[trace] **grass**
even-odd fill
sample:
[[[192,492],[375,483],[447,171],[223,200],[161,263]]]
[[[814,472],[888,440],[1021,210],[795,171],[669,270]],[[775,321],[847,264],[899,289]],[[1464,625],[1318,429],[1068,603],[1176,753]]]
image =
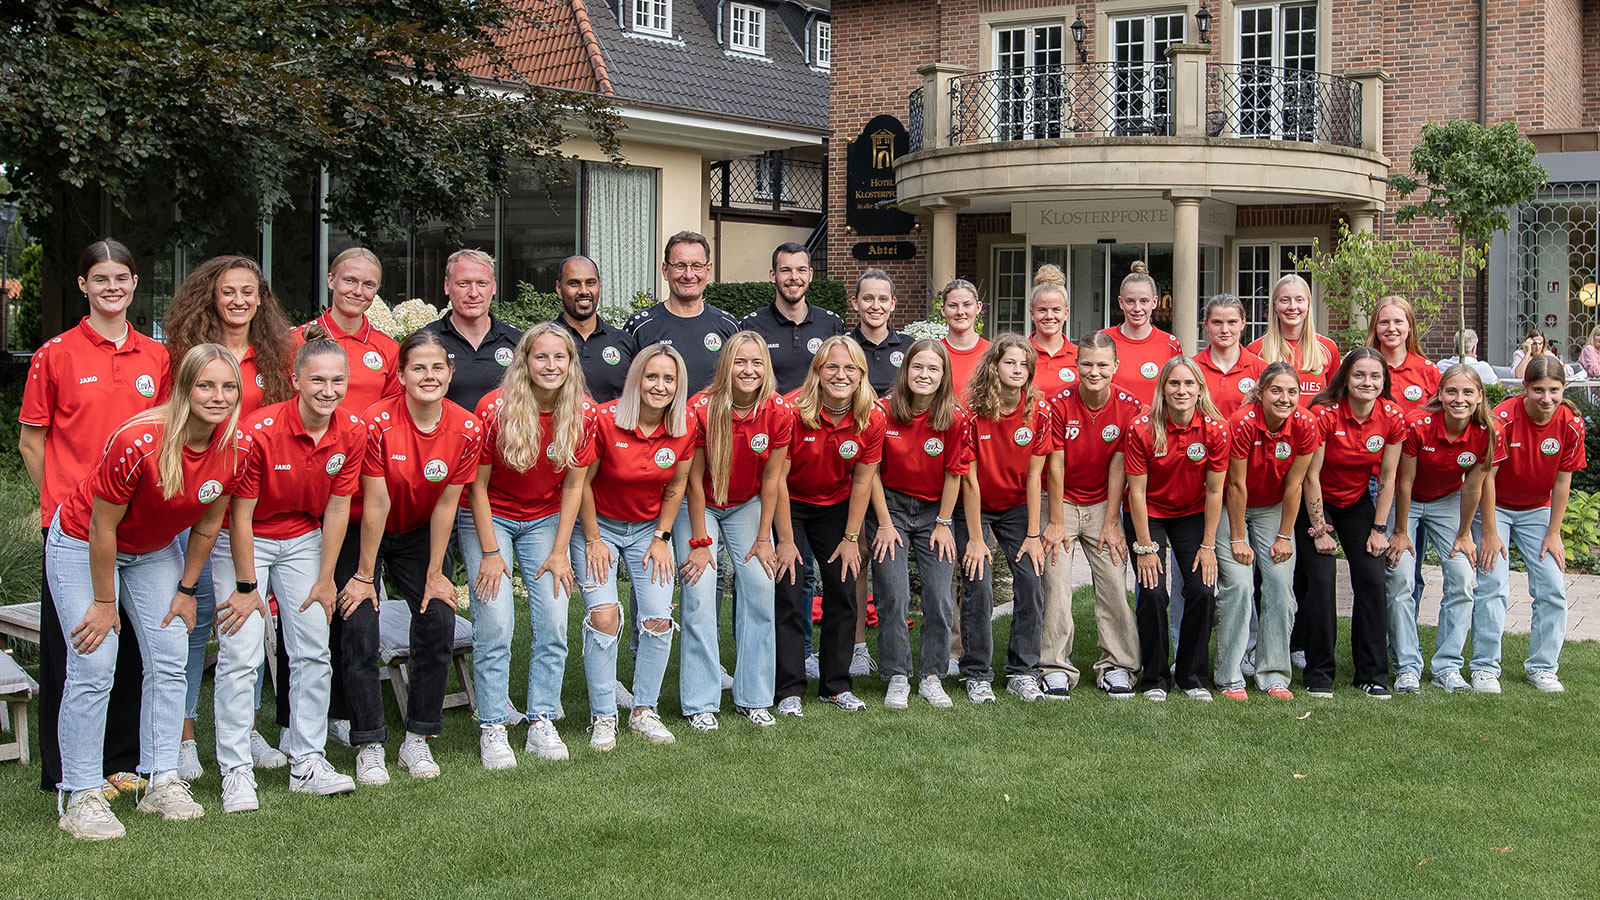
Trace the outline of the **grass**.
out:
[[[222,815],[207,714],[199,735],[207,774],[194,785],[209,814],[198,823],[155,822],[117,800],[129,837],[97,846],[73,841],[55,828],[52,797],[37,791],[38,769],[0,763],[0,896],[46,897],[372,897],[415,894],[486,897],[692,896],[697,897],[1504,897],[1592,897],[1600,878],[1591,840],[1600,830],[1600,771],[1594,764],[1594,697],[1600,694],[1600,646],[1571,644],[1565,654],[1566,695],[1542,696],[1520,682],[1526,636],[1507,637],[1505,696],[1447,696],[1434,689],[1383,704],[1343,686],[1332,701],[1221,703],[1113,701],[1084,685],[1070,702],[1025,705],[1005,693],[994,707],[974,708],[960,694],[951,710],[884,711],[882,681],[857,679],[869,711],[851,716],[808,699],[805,719],[761,730],[727,713],[719,733],[695,734],[677,716],[675,663],[661,705],[679,743],[657,748],[627,733],[609,755],[589,752],[582,722],[586,701],[577,647],[569,660],[564,698],[571,716],[559,725],[574,758],[554,765],[521,755],[515,771],[488,774],[477,765],[476,729],[465,710],[448,711],[446,733],[433,743],[445,775],[434,782],[415,782],[391,763],[394,784],[330,800],[289,795],[285,771],[261,773],[261,813]],[[1086,589],[1077,596],[1079,665],[1093,661],[1092,598]],[[331,760],[348,773],[353,751],[332,747]],[[527,671],[524,637],[511,671]],[[1000,621],[995,640],[1003,648],[1007,620]]]

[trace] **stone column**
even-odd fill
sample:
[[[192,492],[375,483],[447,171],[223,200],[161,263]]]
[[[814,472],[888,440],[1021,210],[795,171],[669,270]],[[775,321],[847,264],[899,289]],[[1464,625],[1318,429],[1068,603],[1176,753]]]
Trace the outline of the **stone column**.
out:
[[[1350,219],[1350,229],[1352,234],[1374,234],[1377,217],[1382,214],[1382,209],[1375,204],[1358,203],[1345,206],[1344,211]],[[1365,330],[1370,322],[1366,313],[1352,298],[1348,312],[1352,329]],[[1327,329],[1324,323],[1322,329]]]
[[[1196,353],[1199,319],[1199,208],[1201,200],[1209,194],[1205,190],[1166,191],[1166,198],[1174,208],[1173,277],[1173,330],[1187,356]]]
[[[923,208],[932,214],[932,232],[929,239],[928,272],[930,294],[939,290],[956,276],[956,238],[959,209],[969,204],[965,198],[938,197],[925,204]]]
[[[952,105],[950,91],[951,80],[967,71],[965,67],[946,63],[931,63],[919,67],[917,72],[923,79],[923,150],[950,147],[950,135],[952,127]]]
[[[1391,76],[1381,68],[1345,72],[1345,76],[1359,84],[1362,90],[1361,105],[1361,120],[1362,134],[1361,149],[1381,154],[1384,150],[1383,116],[1384,108],[1384,85],[1391,80]]]
[[[1169,47],[1168,56],[1172,61],[1174,86],[1171,112],[1174,122],[1173,132],[1175,136],[1194,137],[1206,137],[1206,62],[1212,47],[1207,44],[1180,44]]]

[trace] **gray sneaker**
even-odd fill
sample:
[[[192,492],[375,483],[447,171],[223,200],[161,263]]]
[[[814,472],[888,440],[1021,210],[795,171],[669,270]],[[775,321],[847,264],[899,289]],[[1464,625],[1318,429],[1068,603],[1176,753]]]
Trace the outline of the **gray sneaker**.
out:
[[[257,730],[252,729],[249,737],[253,768],[267,770],[280,768],[288,764],[288,757],[279,749],[272,746]]]
[[[256,781],[251,766],[241,766],[223,775],[221,789],[223,812],[228,813],[255,811],[259,809]]]
[[[1052,671],[1044,675],[1041,685],[1042,692],[1045,699],[1058,700],[1068,700],[1071,696],[1071,678],[1066,672]]]
[[[869,649],[865,643],[856,643],[853,648],[849,671],[850,676],[855,677],[865,676],[876,670],[878,666],[871,656]]]
[[[1009,675],[1007,683],[1007,691],[1026,702],[1034,702],[1044,698],[1044,693],[1040,688],[1038,680],[1031,675]]]
[[[180,821],[201,818],[204,814],[204,808],[193,799],[190,786],[180,778],[173,777],[158,785],[152,784],[137,806],[138,811],[159,815],[170,821]]]
[[[430,779],[438,777],[441,771],[431,752],[428,741],[425,737],[417,736],[404,739],[397,754],[397,761],[401,768],[407,771],[415,778]]]
[[[623,686],[620,682],[615,682],[615,703],[618,708],[624,710],[632,710],[634,706],[634,701],[633,696],[627,687]]]
[[[1418,693],[1420,689],[1420,677],[1416,673],[1402,672],[1396,676],[1393,689],[1395,693]]]
[[[1186,696],[1193,700],[1201,702],[1211,702],[1215,699],[1208,689],[1201,687],[1185,689]]]
[[[112,811],[108,802],[99,789],[71,792],[64,809],[58,809],[58,826],[75,838],[86,840],[104,840],[117,838],[125,836],[125,828]]]
[[[1304,669],[1307,665],[1307,658],[1304,651],[1293,651],[1291,654],[1291,663],[1294,668]]]
[[[359,785],[378,786],[389,784],[390,778],[385,761],[385,749],[383,744],[373,742],[361,745],[357,751],[355,763],[355,780]]]
[[[1474,670],[1471,674],[1471,689],[1475,692],[1489,694],[1501,694],[1502,690],[1498,676],[1494,673],[1486,670]]]
[[[809,680],[816,680],[820,678],[820,662],[819,655],[815,653],[811,653],[805,657],[804,665],[806,676]]]
[[[480,725],[480,760],[484,769],[493,771],[514,768],[517,764],[515,755],[510,746],[506,728],[503,723],[494,723]]]
[[[802,699],[798,697],[786,697],[779,700],[776,706],[777,715],[799,718],[804,716]]]
[[[1448,693],[1466,692],[1473,689],[1457,670],[1451,670],[1441,673],[1435,673],[1431,680],[1437,686]]]
[[[950,708],[953,704],[938,677],[930,674],[923,677],[918,686],[918,694],[932,706],[938,708]]]
[[[969,678],[966,683],[966,690],[970,702],[976,704],[995,703],[996,698],[991,682]]]
[[[910,686],[908,677],[903,675],[895,675],[890,678],[883,704],[886,708],[895,709],[907,709],[909,704]]]
[[[665,726],[656,710],[652,709],[634,710],[629,719],[629,729],[643,736],[653,743],[662,744],[674,743],[675,738]]]
[[[1166,702],[1168,695],[1168,691],[1158,688],[1152,688],[1144,691],[1143,696],[1148,700],[1155,702]]]
[[[1549,670],[1539,670],[1526,673],[1525,680],[1539,691],[1547,693],[1559,693],[1564,692],[1564,686],[1557,676],[1556,672]]]

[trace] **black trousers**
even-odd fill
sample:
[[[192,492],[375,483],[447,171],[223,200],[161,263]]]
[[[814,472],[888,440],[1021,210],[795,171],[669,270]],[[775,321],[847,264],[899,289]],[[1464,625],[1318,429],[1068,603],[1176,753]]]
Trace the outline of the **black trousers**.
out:
[[[1203,536],[1204,512],[1176,518],[1149,517],[1150,536],[1165,567],[1155,588],[1138,587],[1136,593],[1136,624],[1141,646],[1142,669],[1138,690],[1170,689],[1174,681],[1180,690],[1206,687],[1210,675],[1209,652],[1215,603],[1215,589],[1203,583],[1200,572],[1192,570]],[[1170,602],[1168,586],[1170,573],[1165,571],[1169,545],[1176,556],[1183,585],[1184,608],[1180,627],[1175,669],[1169,677],[1168,659],[1170,650],[1168,610]],[[1134,534],[1131,515],[1124,514],[1124,527],[1131,540]]]
[[[1365,492],[1348,508],[1325,503],[1324,512],[1343,550],[1350,570],[1353,594],[1351,643],[1354,685],[1372,684],[1387,687],[1388,680],[1385,560],[1367,553],[1366,546],[1376,510],[1370,496]],[[1310,522],[1303,513],[1296,527],[1297,555],[1306,574],[1305,591],[1300,597],[1297,625],[1302,632],[1307,662],[1303,677],[1307,687],[1333,687],[1336,677],[1334,656],[1337,632],[1336,605],[1336,558],[1316,552],[1311,538],[1305,534]]]
[[[849,504],[823,506],[790,500],[791,519],[797,543],[804,538],[815,551],[822,582],[823,615],[816,647],[819,658],[819,695],[830,696],[852,690],[849,666],[853,650],[856,614],[855,578],[844,579],[841,560],[827,561],[844,537]],[[806,579],[798,574],[793,585],[786,576],[777,580],[775,595],[776,654],[776,698],[801,697],[805,692],[805,622],[812,616],[812,599]]]

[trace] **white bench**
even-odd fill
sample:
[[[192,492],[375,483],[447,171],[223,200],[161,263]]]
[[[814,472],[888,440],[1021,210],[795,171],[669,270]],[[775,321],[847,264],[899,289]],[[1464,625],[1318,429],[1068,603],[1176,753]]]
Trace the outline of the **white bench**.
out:
[[[381,663],[385,666],[402,718],[406,713],[409,691],[409,635],[411,616],[409,605],[405,601],[386,600],[380,603],[379,613],[380,619],[379,651]],[[446,695],[442,706],[447,709],[468,705],[476,714],[476,697],[469,658],[472,651],[473,637],[472,622],[456,615],[450,667],[456,672],[463,689]]]

